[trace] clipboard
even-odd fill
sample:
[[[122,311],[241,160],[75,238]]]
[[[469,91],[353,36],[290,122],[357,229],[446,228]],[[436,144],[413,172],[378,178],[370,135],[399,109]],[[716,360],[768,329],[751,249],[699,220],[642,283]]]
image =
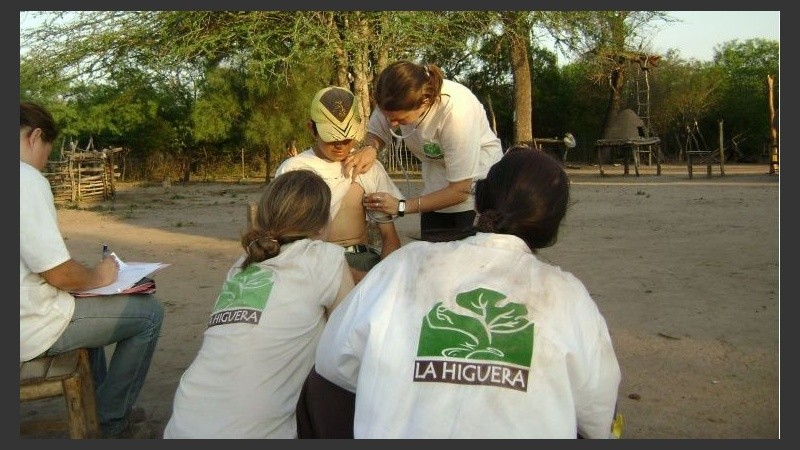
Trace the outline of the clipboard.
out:
[[[102,287],[81,291],[71,292],[72,296],[79,297],[127,294],[149,294],[155,292],[155,281],[149,276],[171,265],[162,263],[129,262],[125,263],[114,253],[110,254],[116,259],[119,266],[118,276],[116,281],[108,285]]]

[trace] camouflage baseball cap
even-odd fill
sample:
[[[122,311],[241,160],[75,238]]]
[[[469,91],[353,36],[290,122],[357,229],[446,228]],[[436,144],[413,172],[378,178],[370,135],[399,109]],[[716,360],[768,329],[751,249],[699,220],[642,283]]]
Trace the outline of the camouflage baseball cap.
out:
[[[326,142],[333,142],[360,138],[363,127],[363,123],[356,98],[349,90],[339,87],[327,87],[317,92],[311,103],[310,110],[310,118],[316,125],[317,132],[322,140]]]

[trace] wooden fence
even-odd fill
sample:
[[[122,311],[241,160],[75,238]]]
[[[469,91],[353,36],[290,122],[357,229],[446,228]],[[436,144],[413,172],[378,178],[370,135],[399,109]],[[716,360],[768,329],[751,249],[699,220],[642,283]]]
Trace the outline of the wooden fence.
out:
[[[62,151],[62,159],[58,161],[49,161],[43,173],[50,183],[55,203],[78,202],[85,199],[99,197],[104,200],[113,199],[115,194],[115,180],[120,177],[117,166],[114,162],[114,155],[122,150],[122,147],[97,151]]]
[[[421,161],[407,149],[404,142],[396,140],[393,144],[384,149],[383,155],[378,155],[384,165],[387,172],[391,175],[399,175],[420,177],[421,171]]]

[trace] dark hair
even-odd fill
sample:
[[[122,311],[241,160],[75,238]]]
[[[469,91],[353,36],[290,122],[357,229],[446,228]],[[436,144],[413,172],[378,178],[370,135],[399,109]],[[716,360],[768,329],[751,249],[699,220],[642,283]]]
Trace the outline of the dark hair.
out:
[[[42,131],[42,140],[47,143],[52,143],[57,136],[59,130],[50,112],[41,105],[31,102],[20,102],[20,130],[27,128],[32,131],[39,127]]]
[[[490,168],[486,178],[475,182],[475,203],[478,216],[475,230],[483,232],[509,234],[517,236],[524,240],[532,251],[553,245],[556,241],[560,224],[566,213],[569,201],[569,179],[560,162],[545,152],[521,145],[510,148],[499,161]]]
[[[241,238],[241,245],[248,254],[241,266],[245,268],[255,262],[260,262],[280,254],[280,245],[313,236],[319,233],[329,220],[331,196],[330,188],[318,174],[309,170],[294,170],[281,175],[272,180],[265,188],[259,200],[254,224],[249,225]]]
[[[398,61],[391,64],[382,70],[376,81],[374,88],[374,99],[379,108],[388,111],[409,111],[420,107],[427,98],[432,105],[438,99],[442,88],[444,78],[441,69],[433,64],[425,64],[419,65],[409,61]]]

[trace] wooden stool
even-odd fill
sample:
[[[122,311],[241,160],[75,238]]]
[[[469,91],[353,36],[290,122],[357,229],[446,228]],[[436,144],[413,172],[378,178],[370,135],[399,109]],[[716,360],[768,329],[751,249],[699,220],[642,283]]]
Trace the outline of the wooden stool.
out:
[[[87,349],[83,348],[52,356],[42,356],[29,361],[20,363],[20,402],[25,402],[61,396],[65,399],[67,419],[34,419],[20,423],[20,436],[25,434],[68,430],[70,438],[76,439],[100,437],[96,406],[95,394]]]

